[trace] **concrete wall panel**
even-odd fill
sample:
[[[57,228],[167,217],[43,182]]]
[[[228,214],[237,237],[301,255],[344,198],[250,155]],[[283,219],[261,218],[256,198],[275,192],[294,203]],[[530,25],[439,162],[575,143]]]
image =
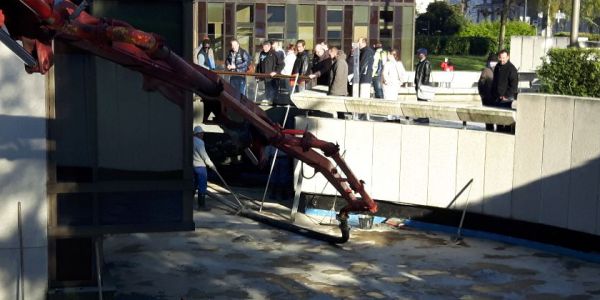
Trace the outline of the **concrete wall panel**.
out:
[[[36,247],[34,248],[28,248],[24,250],[24,275],[25,273],[24,291],[25,299],[46,299],[46,292],[48,285],[47,280],[48,264],[47,257],[48,253],[46,247]]]
[[[12,249],[0,249],[0,266],[3,266],[0,269],[0,299],[14,299],[17,293],[18,285],[19,263],[19,249],[10,248]]]
[[[45,246],[38,248],[26,248],[23,252],[23,277],[24,279],[23,290],[24,299],[46,299],[47,285],[47,250]],[[20,254],[18,249],[0,249],[0,265],[4,267],[0,269],[0,299],[15,299],[16,293],[21,293],[19,283],[20,261]]]
[[[462,189],[471,178],[473,182],[455,202],[453,208],[458,209],[462,209],[469,198],[469,211],[474,212],[481,213],[483,209],[484,189],[484,172],[486,149],[486,133],[482,132],[462,130],[458,132],[458,147],[456,173],[456,194]]]
[[[440,128],[430,128],[429,155],[428,188],[428,197],[427,206],[448,207],[455,196],[456,180],[457,149],[458,141],[458,131],[454,129]]]
[[[571,153],[573,130],[573,124],[574,102],[573,98],[554,96],[556,97],[547,97],[546,104],[543,157],[541,180],[541,193],[540,222],[559,227],[567,227],[568,218],[569,194],[571,158]]]
[[[400,169],[402,129],[404,126],[396,124],[386,123],[374,123],[373,148],[373,173],[371,187],[372,185],[372,198],[391,201],[399,201],[400,181]]]
[[[514,136],[506,134],[492,133],[487,133],[486,142],[485,178],[484,189],[485,199],[484,197],[483,213],[503,217],[510,217],[511,213],[511,194],[513,179],[513,169],[514,157],[513,155],[515,140]]]
[[[34,280],[43,284],[36,286],[35,292],[26,286],[26,299],[45,299],[47,275],[47,235],[48,213],[46,191],[47,176],[46,161],[46,109],[44,76],[27,74],[18,58],[0,43],[0,79],[2,83],[0,87],[0,219],[2,223],[0,227],[0,299],[14,299],[17,290],[16,279],[19,273],[18,260],[19,235],[18,231],[17,202],[22,202],[23,245],[27,262],[41,265],[41,269],[26,270],[25,275],[26,284]],[[30,249],[40,249],[35,252]]]
[[[297,117],[295,119],[296,128],[304,130],[307,127],[308,131],[316,135],[317,135],[317,119],[313,118]],[[318,177],[321,177],[321,181],[325,179],[319,173],[312,179],[303,179],[301,188],[302,192],[313,193],[317,193],[316,181]],[[302,164],[303,172],[309,178],[315,171],[314,169],[306,164]],[[318,192],[322,191],[322,184],[321,187]],[[294,179],[297,180],[297,178]]]
[[[520,69],[523,63],[522,58],[523,53],[522,50],[524,36],[512,36],[510,40],[511,50],[510,56],[511,58],[510,60],[517,69]]]
[[[402,146],[401,163],[400,186],[400,199],[402,202],[423,205],[427,205],[428,181],[429,140],[429,136],[430,128],[425,126],[404,126],[402,133]]]
[[[331,119],[325,118],[320,118],[317,122],[317,138],[322,140],[340,144],[340,154],[343,154],[346,148],[345,145],[346,122],[342,120]],[[330,184],[328,182],[320,173],[315,183],[315,187],[317,188],[317,192],[320,193],[323,191],[323,187],[325,187],[323,194],[333,195],[337,193],[337,190]],[[331,160],[334,165],[335,165],[335,161]],[[322,153],[319,149],[317,152]]]
[[[539,209],[541,205],[541,183],[540,179],[542,167],[542,155],[544,144],[544,120],[546,105],[546,99],[545,95],[526,95],[527,99],[519,103],[519,108],[517,112],[517,125],[515,138],[514,161],[514,178],[513,183],[514,189],[512,195],[512,216],[518,219],[535,222],[539,220]]]
[[[534,70],[539,66],[541,65],[541,58],[546,55],[546,52],[553,47],[553,40],[552,38],[548,39],[546,39],[542,37],[534,37],[535,39],[534,45],[532,53],[532,66],[530,70]],[[523,49],[529,49],[527,48],[523,47],[525,48]]]
[[[600,166],[600,118],[600,103],[596,100],[587,100],[579,99],[575,102],[574,111],[574,120],[571,162],[571,183],[569,195],[569,213],[568,228],[576,230],[591,233],[596,233],[598,210],[598,189]]]
[[[532,70],[534,65],[533,62],[534,56],[534,52],[533,50],[535,46],[535,41],[531,38],[523,37],[522,41],[522,45],[521,48],[523,49],[527,49],[521,53],[522,55],[520,60],[521,62],[519,70]]]
[[[364,180],[366,184],[365,189],[369,194],[372,194],[373,188],[372,180],[373,154],[373,122],[357,121],[346,121],[346,129],[345,148],[346,150],[345,159],[348,165],[354,173],[357,178]]]

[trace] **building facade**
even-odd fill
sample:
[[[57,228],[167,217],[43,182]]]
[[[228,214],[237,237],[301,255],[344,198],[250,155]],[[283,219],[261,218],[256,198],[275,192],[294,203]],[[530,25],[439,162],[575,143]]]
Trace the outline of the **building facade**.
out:
[[[241,47],[248,50],[252,56],[259,52],[261,43],[265,40],[283,40],[284,44],[293,43],[300,38],[307,42],[307,49],[312,50],[314,45],[324,41],[331,45],[341,46],[345,52],[350,52],[351,44],[361,37],[367,38],[371,45],[380,40],[384,46],[399,50],[405,66],[410,69],[413,63],[415,4],[415,0],[359,1],[341,1],[337,0],[321,1],[239,1],[218,1],[204,1],[194,3],[196,43],[207,37],[211,39],[217,62],[222,68],[224,58],[230,46],[230,41],[235,38],[240,42]]]

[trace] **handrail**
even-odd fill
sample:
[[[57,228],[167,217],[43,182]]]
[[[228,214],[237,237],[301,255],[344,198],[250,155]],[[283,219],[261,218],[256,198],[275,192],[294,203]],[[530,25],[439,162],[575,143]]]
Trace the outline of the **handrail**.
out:
[[[251,76],[261,78],[270,78],[291,79],[295,79],[297,75],[288,75],[278,74],[271,76],[270,74],[266,73],[244,72],[223,71],[217,70],[212,70],[212,72],[221,75],[245,76]],[[308,76],[298,76],[298,79],[310,80],[314,80]]]

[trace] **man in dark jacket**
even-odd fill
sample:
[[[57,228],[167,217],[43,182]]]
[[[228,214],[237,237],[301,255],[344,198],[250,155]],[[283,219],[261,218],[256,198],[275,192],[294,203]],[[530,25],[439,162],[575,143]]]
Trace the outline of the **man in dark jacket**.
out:
[[[229,71],[241,73],[245,73],[248,71],[248,67],[250,63],[250,58],[248,52],[241,48],[238,41],[234,39],[231,42],[231,49],[228,54],[226,60],[226,69]],[[231,85],[239,91],[242,95],[246,95],[246,80],[245,76],[231,76],[230,81]]]
[[[501,50],[498,54],[498,63],[494,69],[492,87],[492,96],[494,101],[493,106],[511,108],[512,101],[516,100],[518,89],[518,73],[516,68],[509,60],[509,53],[505,50]]]
[[[347,96],[347,89],[348,67],[346,60],[346,55],[335,46],[329,49],[329,55],[333,61],[330,73],[330,81],[329,86],[328,95],[341,96]]]
[[[429,85],[430,82],[431,66],[430,62],[427,59],[427,53],[428,55],[427,49],[421,48],[417,50],[417,56],[419,61],[415,69],[415,76],[414,80],[415,88],[417,92],[417,101],[428,101],[425,99],[419,98],[418,93],[420,85]]]
[[[359,59],[360,85],[360,93],[359,91],[360,98],[370,98],[370,93],[372,81],[374,57],[374,52],[372,48],[368,46],[366,38],[359,38],[358,42],[360,50]]]
[[[259,60],[256,71],[258,73],[270,74],[271,77],[281,72],[284,66],[284,62],[281,60],[279,55],[273,50],[269,41],[265,41],[262,46],[263,50],[259,55]],[[265,91],[266,99],[272,103],[275,99],[278,89],[278,80],[271,78],[264,78],[265,86]]]
[[[313,58],[313,64],[310,75],[311,79],[317,78],[317,85],[329,85],[329,75],[332,63],[332,60],[329,56],[327,47],[324,43],[320,43],[315,46],[315,54]]]
[[[297,53],[292,72],[293,75],[298,74],[301,76],[307,76],[310,74],[309,59],[309,52],[305,48],[305,40],[298,40],[296,43],[296,47]],[[299,93],[305,89],[305,82],[299,79],[297,85],[298,89],[297,90]]]

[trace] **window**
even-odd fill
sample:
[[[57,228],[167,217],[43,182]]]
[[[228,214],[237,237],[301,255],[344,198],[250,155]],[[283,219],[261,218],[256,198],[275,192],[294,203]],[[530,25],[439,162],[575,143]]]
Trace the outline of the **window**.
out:
[[[281,5],[267,5],[267,40],[283,40],[285,37],[285,21],[286,19],[285,6]]]
[[[343,11],[343,6],[331,6],[327,8],[327,42],[331,45],[341,46],[342,33]]]
[[[252,28],[247,28],[241,27],[243,28],[238,28],[237,35],[237,39],[239,43],[241,48],[251,52],[254,46],[253,43],[253,32]]]
[[[380,39],[383,40],[388,39],[392,39],[393,19],[393,11],[389,10],[385,10],[387,11],[380,11],[379,14],[379,19]]]
[[[224,42],[223,38],[224,28],[224,3],[208,3],[207,7],[208,9],[208,14],[207,33],[209,38],[212,42],[212,46],[216,60],[221,62],[224,58],[223,57]]]
[[[254,6],[252,5],[246,5],[238,4],[236,8],[236,21],[238,24],[241,23],[253,23],[254,21]]]
[[[328,39],[340,39],[342,38],[341,33],[342,29],[341,26],[328,26],[327,33],[327,34]]]
[[[360,38],[367,38],[368,36],[368,26],[366,25],[362,25],[360,26],[354,26],[353,40],[356,41]]]
[[[369,20],[369,7],[367,6],[354,6],[353,9],[353,20],[355,24],[368,24]]]
[[[314,32],[315,24],[315,5],[298,5],[298,17],[297,15],[298,23],[298,39],[303,39],[306,43],[304,48],[311,51],[314,47],[314,40],[315,36]]]
[[[315,10],[314,5],[298,5],[298,22],[301,23],[314,23],[315,19]]]
[[[236,38],[239,43],[241,48],[251,52],[254,46],[253,42],[254,40],[254,5],[250,4],[237,4],[236,7]]]
[[[299,39],[301,39],[305,41],[306,42],[305,49],[313,49],[314,47],[314,26],[299,26],[298,32],[299,34]]]
[[[342,23],[343,21],[343,14],[342,7],[340,6],[332,6],[327,9],[327,20],[328,24],[331,23]]]
[[[353,6],[353,41],[356,41],[360,38],[369,38],[369,6]]]
[[[284,23],[285,21],[285,6],[277,6],[269,5],[267,8],[267,22],[270,23],[274,22],[277,23]]]

